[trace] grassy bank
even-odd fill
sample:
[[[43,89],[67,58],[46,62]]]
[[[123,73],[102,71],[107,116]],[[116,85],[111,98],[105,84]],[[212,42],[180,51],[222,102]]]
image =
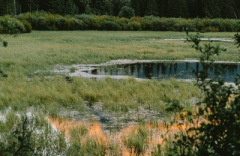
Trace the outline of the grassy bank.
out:
[[[6,48],[1,47],[0,54],[1,56],[0,61],[3,66],[12,70],[21,70],[25,72],[31,72],[51,67],[57,64],[78,64],[103,63],[111,60],[122,59],[155,59],[153,60],[169,59],[173,60],[180,59],[185,59],[198,58],[198,54],[195,50],[191,48],[191,44],[187,44],[183,42],[166,41],[162,41],[158,39],[173,38],[184,38],[186,37],[184,32],[110,32],[88,31],[57,32],[34,31],[30,34],[22,34],[16,38],[10,38],[8,39],[10,47]],[[221,54],[217,59],[228,61],[239,61],[239,50],[235,50],[233,43],[215,43],[217,44],[221,44],[222,47],[228,48],[227,52]],[[234,33],[203,33],[204,37],[228,38],[231,39]]]

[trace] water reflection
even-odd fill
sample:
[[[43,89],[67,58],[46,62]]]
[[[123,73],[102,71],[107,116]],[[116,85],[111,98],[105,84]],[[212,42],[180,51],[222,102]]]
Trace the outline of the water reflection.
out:
[[[129,64],[110,66],[99,67],[98,69],[91,71],[87,71],[88,73],[98,75],[119,75],[132,76],[137,78],[150,79],[166,79],[172,77],[179,79],[189,79],[196,78],[194,74],[191,72],[193,69],[198,72],[198,71],[202,70],[202,67],[200,63],[192,62],[171,63],[167,63],[161,62],[163,63],[145,63]],[[227,82],[234,82],[234,78],[239,74],[240,74],[240,69],[239,64],[215,64],[215,65],[224,69],[226,69],[220,73],[220,77],[221,77]],[[216,73],[215,67],[211,67],[208,72],[212,75],[209,77],[213,77]]]

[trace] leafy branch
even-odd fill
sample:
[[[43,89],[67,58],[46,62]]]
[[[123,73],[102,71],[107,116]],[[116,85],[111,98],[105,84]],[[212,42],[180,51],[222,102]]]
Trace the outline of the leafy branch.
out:
[[[22,123],[18,124],[15,130],[9,135],[5,141],[6,142],[0,142],[0,156],[8,155],[10,154],[14,156],[22,156],[31,154],[32,155],[36,155],[34,149],[32,149],[32,145],[30,140],[31,138],[31,136],[34,130],[38,125],[38,121],[37,120],[33,120],[29,119],[26,115],[23,117],[22,118]],[[3,146],[7,141],[7,147]],[[32,124],[29,123],[34,123],[34,127]],[[9,143],[10,142],[12,143]]]

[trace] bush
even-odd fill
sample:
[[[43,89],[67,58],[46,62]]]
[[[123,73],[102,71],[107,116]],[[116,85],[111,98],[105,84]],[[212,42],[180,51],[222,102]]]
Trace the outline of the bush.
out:
[[[233,31],[237,32],[240,31],[240,21],[235,21],[234,23],[233,21],[232,30]]]
[[[65,18],[63,17],[59,17],[61,18],[57,18],[56,23],[56,27],[57,25],[58,30],[66,30],[64,28]],[[76,18],[76,20],[77,20],[77,19]]]
[[[132,30],[136,31],[141,30],[141,23],[136,21],[130,21],[128,24],[128,30]]]
[[[211,27],[207,27],[203,29],[205,32],[218,32],[220,30],[217,28],[213,27],[209,26]]]
[[[221,21],[221,27],[220,25],[219,31],[224,32],[231,32],[232,31],[232,27],[233,23],[234,20],[228,19],[221,19],[220,23]]]
[[[141,23],[142,29],[143,30],[152,30],[153,28],[153,26],[151,20],[147,19],[143,19]]]
[[[46,23],[46,18],[44,17],[40,17],[36,20],[36,24],[34,28],[37,30],[47,30],[46,25],[47,21]]]
[[[32,29],[32,26],[28,21],[24,20],[20,22],[24,25],[25,31],[27,33],[31,33]]]
[[[186,27],[187,28],[191,27],[187,21],[186,20],[182,20],[178,22],[174,25],[174,29],[177,31],[186,31]]]
[[[3,33],[3,27],[4,26],[0,25],[0,34]]]
[[[157,31],[166,31],[168,26],[167,20],[164,18],[154,18],[151,20],[152,24],[152,30]]]
[[[214,27],[219,29],[221,27],[221,23],[220,19],[213,19],[209,22],[211,27]]]
[[[121,17],[130,18],[135,16],[134,9],[130,8],[132,7],[124,6],[119,13],[119,15],[117,16]]]
[[[101,30],[121,30],[121,28],[116,22],[112,21],[104,21],[101,25]]]
[[[65,19],[64,28],[64,30],[76,30],[76,24],[73,19]]]
[[[25,28],[23,24],[18,20],[14,18],[12,18],[9,16],[5,16],[1,18],[0,19],[0,24],[2,27],[2,33],[9,34],[14,34],[22,32],[25,32]]]
[[[33,13],[27,13],[19,15],[14,17],[22,21],[25,20],[31,24],[33,30],[133,30],[142,30],[165,31],[185,31],[188,26],[188,31],[199,31],[216,32],[220,31],[225,32],[240,31],[240,20],[224,19],[201,19],[197,18],[193,19],[175,18],[161,18],[153,16],[138,17],[134,17],[134,11],[131,7],[124,6],[120,12],[118,17],[111,16],[105,15],[100,16],[83,14],[74,16],[70,15],[63,16],[55,14],[50,14],[45,12]],[[103,22],[108,21],[107,24]],[[1,32],[3,33],[2,27]],[[111,21],[116,23],[111,23]]]
[[[73,18],[80,20],[82,20],[86,25],[88,29],[90,25],[91,26],[93,19],[92,21],[92,16],[84,14],[80,14],[82,15],[75,15]]]
[[[76,30],[84,30],[86,27],[86,25],[82,20],[74,19],[73,20],[75,23]]]
[[[120,26],[122,26],[120,27],[124,30],[127,30],[127,25],[129,21],[130,20],[126,18],[122,18],[116,17],[112,20],[115,22]]]

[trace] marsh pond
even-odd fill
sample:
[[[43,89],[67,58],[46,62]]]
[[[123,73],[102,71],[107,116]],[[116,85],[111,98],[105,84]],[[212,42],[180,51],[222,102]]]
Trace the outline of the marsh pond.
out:
[[[202,70],[202,65],[198,62],[176,62],[172,63],[166,62],[162,62],[158,63],[145,63],[125,64],[121,64],[109,66],[101,66],[96,69],[87,71],[84,71],[90,74],[99,75],[116,75],[131,76],[136,78],[149,79],[154,79],[158,80],[167,79],[172,77],[178,79],[192,79],[196,78],[195,74],[191,71],[196,70],[197,72]],[[220,73],[219,72],[220,77],[224,79],[227,82],[234,82],[234,81],[237,76],[237,74],[240,74],[240,64],[226,63],[215,63],[215,67],[210,68],[208,72],[210,73],[210,78],[212,78],[216,75],[217,71],[216,70],[216,66],[220,67],[222,69]]]

